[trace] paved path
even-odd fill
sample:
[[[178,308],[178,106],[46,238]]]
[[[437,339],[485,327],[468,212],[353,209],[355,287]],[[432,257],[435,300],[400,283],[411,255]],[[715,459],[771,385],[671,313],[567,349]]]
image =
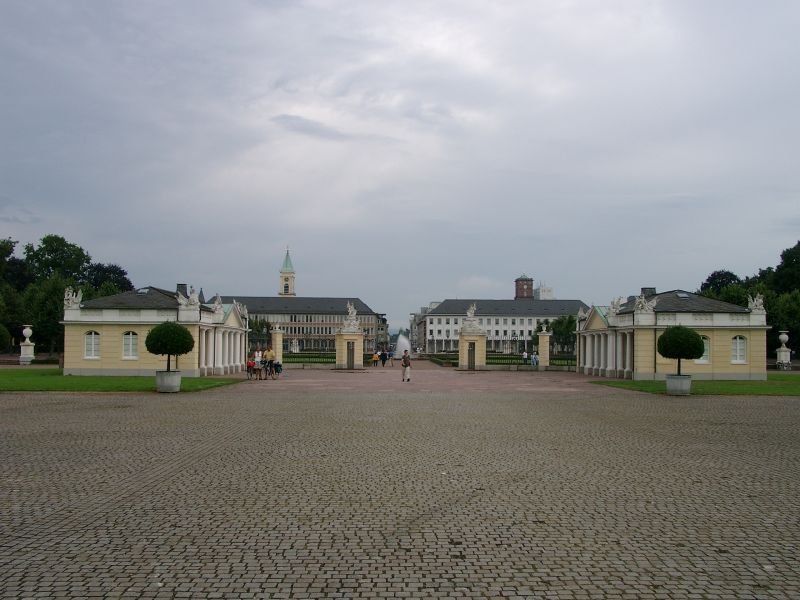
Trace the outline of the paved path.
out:
[[[587,599],[800,598],[800,398],[669,398],[611,390],[569,373],[463,373],[417,364],[410,383],[401,383],[399,367],[356,373],[290,370],[278,381],[249,382],[197,394],[0,394],[0,598],[381,598],[438,597]]]

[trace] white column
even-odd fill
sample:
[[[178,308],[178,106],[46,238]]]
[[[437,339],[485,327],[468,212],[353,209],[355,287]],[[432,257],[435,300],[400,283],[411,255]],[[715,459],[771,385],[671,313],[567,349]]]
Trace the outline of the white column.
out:
[[[592,374],[593,360],[593,338],[592,334],[586,334],[584,337],[586,356],[584,374]]]
[[[214,375],[223,375],[224,373],[222,349],[223,345],[222,329],[217,328],[214,332]]]
[[[619,332],[615,332],[615,348],[616,352],[615,365],[615,370],[614,377],[619,377],[622,371],[623,367],[623,349],[622,347],[624,338],[624,334],[621,336]]]
[[[223,334],[223,345],[224,349],[223,354],[223,363],[225,375],[230,373],[230,332],[226,330]]]
[[[601,333],[598,336],[599,353],[598,370],[598,375],[602,376],[605,374],[606,356],[606,343],[605,334]]]
[[[606,377],[615,377],[617,365],[616,360],[616,355],[615,340],[616,332],[610,331],[607,334],[608,350],[607,354]]]
[[[199,328],[198,343],[198,371],[200,376],[205,375],[205,331],[201,328]]]
[[[633,332],[626,332],[626,354],[624,374],[624,378],[632,378],[633,366]]]

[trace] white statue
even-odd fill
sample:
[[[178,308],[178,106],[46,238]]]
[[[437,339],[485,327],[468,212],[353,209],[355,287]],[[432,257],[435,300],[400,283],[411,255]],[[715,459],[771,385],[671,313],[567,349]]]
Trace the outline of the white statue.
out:
[[[188,302],[187,303],[189,306],[198,307],[200,303],[199,300],[199,295],[193,286],[191,286],[189,292]]]
[[[360,325],[357,316],[357,312],[354,304],[348,301],[347,304],[347,317],[344,323],[344,328],[351,330],[360,329]]]
[[[757,294],[754,296],[748,296],[748,307],[752,312],[757,313],[765,313],[764,300],[762,294]]]
[[[655,307],[657,303],[658,299],[657,297],[652,299],[653,300],[648,301],[643,294],[636,298],[635,303],[635,312],[654,312]]]
[[[215,315],[220,315],[224,313],[224,309],[223,305],[222,300],[218,292],[215,296],[213,303],[213,308]]]
[[[468,308],[466,312],[466,317],[471,320],[475,318],[476,308],[476,303],[472,303]]]
[[[623,300],[620,296],[612,300],[609,306],[609,315],[615,315],[619,313]]]
[[[77,292],[73,292],[72,287],[66,287],[64,295],[64,309],[70,309],[79,308],[82,298],[82,290],[77,288]]]

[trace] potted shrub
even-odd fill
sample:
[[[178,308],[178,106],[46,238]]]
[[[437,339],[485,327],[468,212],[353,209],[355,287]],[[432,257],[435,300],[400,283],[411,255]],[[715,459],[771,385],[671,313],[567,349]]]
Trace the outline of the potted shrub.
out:
[[[145,340],[145,345],[149,353],[160,355],[167,355],[167,371],[156,371],[156,388],[158,392],[180,392],[181,374],[179,370],[171,371],[171,355],[176,356],[176,367],[178,356],[190,352],[194,346],[194,340],[190,332],[180,324],[171,321],[162,323],[154,327],[148,334]]]
[[[663,357],[678,360],[677,375],[666,375],[666,382],[667,393],[671,395],[689,395],[691,388],[691,375],[681,375],[681,359],[696,359],[702,357],[704,353],[704,345],[701,337],[695,330],[682,326],[667,327],[658,340],[657,347],[658,351]]]

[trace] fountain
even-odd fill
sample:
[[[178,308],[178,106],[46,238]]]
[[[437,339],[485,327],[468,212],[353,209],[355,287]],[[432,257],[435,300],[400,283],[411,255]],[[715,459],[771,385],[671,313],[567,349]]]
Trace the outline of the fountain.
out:
[[[395,357],[401,357],[406,349],[412,354],[412,351],[409,339],[404,335],[400,334],[397,339],[395,349]]]

